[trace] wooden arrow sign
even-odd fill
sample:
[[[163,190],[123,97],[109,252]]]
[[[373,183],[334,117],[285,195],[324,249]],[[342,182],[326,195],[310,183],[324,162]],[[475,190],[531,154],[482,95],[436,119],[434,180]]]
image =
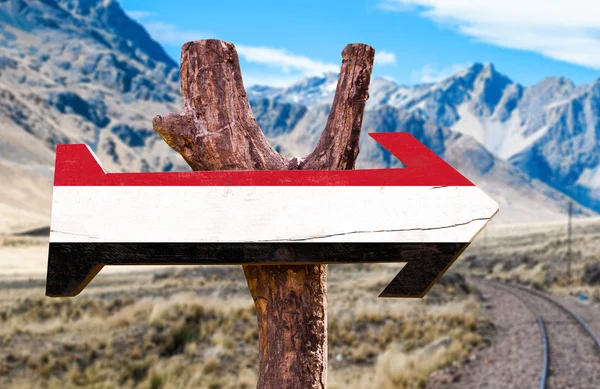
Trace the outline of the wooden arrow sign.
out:
[[[51,296],[72,296],[78,294],[105,265],[152,265],[203,264],[207,265],[407,262],[405,266],[379,297],[423,297],[498,210],[498,205],[459,173],[408,133],[372,133],[368,134],[405,164],[406,168],[355,170],[225,171],[207,171],[164,173],[106,173],[90,149],[84,144],[57,146],[46,295]]]

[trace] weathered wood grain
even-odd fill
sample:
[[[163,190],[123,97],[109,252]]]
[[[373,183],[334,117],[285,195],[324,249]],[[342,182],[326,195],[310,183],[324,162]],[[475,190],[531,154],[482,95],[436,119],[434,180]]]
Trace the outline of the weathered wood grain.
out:
[[[354,44],[346,46],[342,53],[342,66],[335,97],[326,128],[315,150],[300,164],[296,158],[288,160],[279,155],[269,144],[252,114],[242,81],[238,57],[233,44],[216,40],[187,42],[182,48],[181,65],[181,79],[184,107],[181,113],[153,119],[153,127],[170,146],[181,154],[194,170],[222,170],[349,169],[353,168],[358,154],[358,140],[374,57],[374,49],[368,45]],[[326,387],[327,346],[326,284],[326,265],[303,266],[297,265],[271,267],[247,265],[243,268],[256,306],[259,329],[259,389],[314,389]],[[290,309],[298,314],[290,315]]]
[[[54,187],[51,242],[261,242],[469,242],[495,212],[495,203],[476,187],[403,187],[273,187],[269,186],[259,187]]]
[[[351,263],[388,263],[407,262],[406,266],[382,293],[379,297],[422,297],[468,244],[460,242],[444,243],[306,243],[195,243],[173,242],[147,243],[117,243],[71,242],[62,243],[50,242],[49,251],[48,280],[45,293],[49,296],[63,297],[77,295],[101,269],[105,265],[198,265],[202,264],[223,265],[266,265],[245,267],[270,270],[274,268],[292,271],[299,267],[310,273],[316,268],[312,265]],[[278,278],[274,278],[276,282],[284,282]],[[260,272],[256,277],[263,277]],[[294,277],[302,276],[295,273]]]
[[[288,160],[277,153],[269,144],[252,113],[243,85],[238,56],[233,44],[218,40],[200,40],[186,43],[182,48],[181,61],[181,86],[184,106],[180,113],[171,113],[165,116],[158,116],[153,119],[154,130],[176,151],[180,153],[193,170],[280,170],[296,168],[297,164],[296,160]]]
[[[325,129],[320,138],[314,151],[307,156],[300,165],[301,169],[319,169],[340,170],[353,169],[359,152],[359,141],[365,105],[369,96],[368,91],[370,81],[375,50],[370,46],[358,44],[352,44],[346,46],[342,53],[342,65],[334,99],[326,125]]]

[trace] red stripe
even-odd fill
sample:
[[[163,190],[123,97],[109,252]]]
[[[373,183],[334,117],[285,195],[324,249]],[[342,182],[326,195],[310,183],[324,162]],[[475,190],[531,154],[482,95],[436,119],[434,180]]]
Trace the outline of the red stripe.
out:
[[[156,173],[106,173],[98,163],[86,145],[81,144],[57,146],[54,186],[473,186],[473,184],[411,135],[407,133],[368,133],[375,140],[403,162],[406,168],[390,169],[340,170],[300,170],[278,171],[207,171]]]

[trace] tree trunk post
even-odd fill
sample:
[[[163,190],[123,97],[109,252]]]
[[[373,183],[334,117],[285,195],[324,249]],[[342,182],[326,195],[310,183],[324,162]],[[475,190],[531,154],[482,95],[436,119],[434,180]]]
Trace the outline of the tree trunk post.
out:
[[[324,130],[314,151],[300,161],[296,158],[287,159],[277,153],[270,145],[253,116],[242,81],[238,56],[233,44],[217,40],[200,40],[186,43],[182,48],[181,61],[181,84],[184,106],[181,112],[155,117],[153,123],[154,130],[176,151],[180,153],[193,170],[282,170],[295,169],[320,170],[353,169],[359,150],[358,145],[374,57],[374,48],[363,44],[348,44],[342,52],[342,66],[333,104]],[[258,389],[325,389],[327,379],[327,304],[326,283],[327,265],[243,265],[249,289],[256,305],[259,337],[259,372]]]

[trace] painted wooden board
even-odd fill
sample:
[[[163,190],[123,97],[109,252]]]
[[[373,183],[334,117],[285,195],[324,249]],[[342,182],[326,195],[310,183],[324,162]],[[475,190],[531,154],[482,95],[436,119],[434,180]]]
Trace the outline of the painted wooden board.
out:
[[[382,293],[381,297],[422,297],[498,211],[499,205],[408,133],[374,133],[369,135],[403,162],[407,168],[334,171],[212,171],[169,173],[106,173],[87,145],[59,145],[57,149],[46,295],[52,296],[70,296],[78,294],[104,265],[185,264],[251,264],[407,262],[406,266]]]

